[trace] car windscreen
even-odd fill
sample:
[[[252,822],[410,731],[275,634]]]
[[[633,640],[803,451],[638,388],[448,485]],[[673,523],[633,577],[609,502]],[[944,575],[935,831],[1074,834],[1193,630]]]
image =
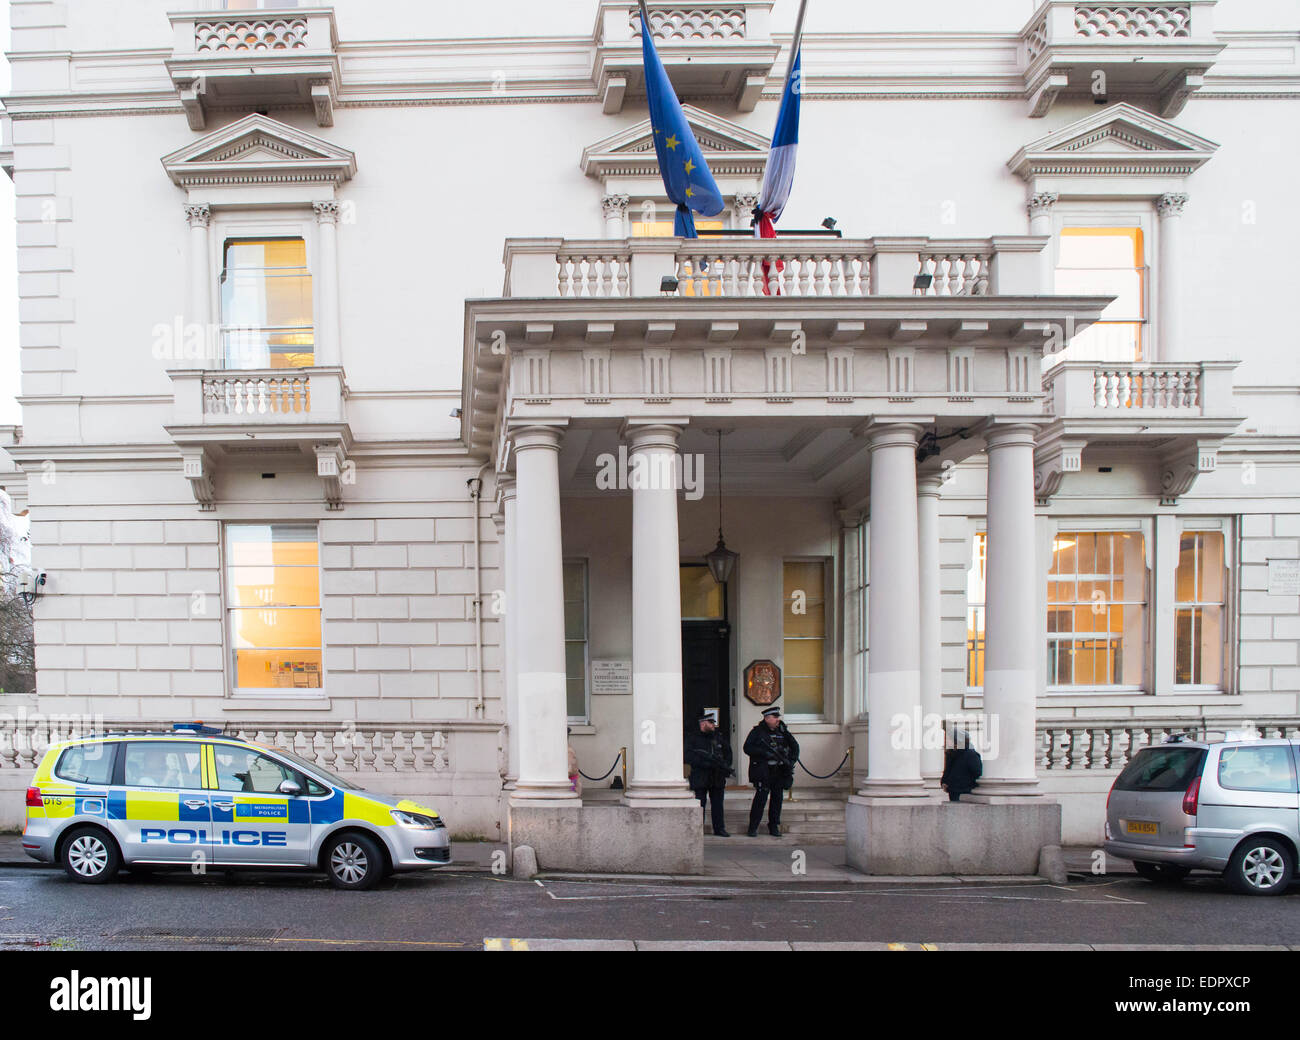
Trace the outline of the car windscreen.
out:
[[[1193,778],[1199,775],[1207,752],[1203,748],[1174,745],[1143,749],[1138,752],[1115,781],[1113,790],[1130,791],[1157,791],[1184,792]]]
[[[299,767],[310,774],[317,776],[336,786],[351,790],[361,790],[358,786],[339,777],[314,762],[305,759],[291,752],[275,747],[274,753]]]

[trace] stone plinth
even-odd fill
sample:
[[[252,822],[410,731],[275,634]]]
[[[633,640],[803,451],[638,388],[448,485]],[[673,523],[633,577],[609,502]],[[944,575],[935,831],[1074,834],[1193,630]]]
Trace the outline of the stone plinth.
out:
[[[635,808],[623,805],[581,805],[558,807],[513,805],[510,809],[510,843],[512,855],[515,846],[528,845],[535,849],[539,870],[625,873],[702,874],[703,870],[703,841],[699,803],[692,801],[680,807]]]
[[[867,874],[920,876],[958,874],[999,875],[1036,875],[1040,848],[1061,842],[1061,809],[1058,803],[1041,799],[995,804],[909,801],[902,805],[889,799],[852,796],[846,807],[846,852],[848,865]]]

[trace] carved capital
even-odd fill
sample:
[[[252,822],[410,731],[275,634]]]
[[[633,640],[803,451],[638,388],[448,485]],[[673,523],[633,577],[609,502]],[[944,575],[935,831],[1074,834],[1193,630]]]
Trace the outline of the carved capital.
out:
[[[1157,201],[1156,206],[1158,214],[1162,218],[1173,216],[1181,216],[1189,196],[1185,193],[1164,193]]]
[[[209,204],[188,204],[184,207],[187,221],[190,227],[209,227],[211,218],[211,210]]]
[[[611,194],[601,197],[602,212],[605,219],[617,218],[621,220],[626,216],[629,203],[629,196],[625,194]]]
[[[1059,192],[1037,192],[1030,197],[1027,203],[1027,212],[1030,219],[1040,216],[1049,215],[1052,207],[1059,199]]]
[[[758,204],[759,197],[757,193],[739,192],[734,197],[734,209],[739,214],[750,214]]]
[[[332,201],[317,201],[312,204],[318,224],[337,224],[340,211],[340,202]]]

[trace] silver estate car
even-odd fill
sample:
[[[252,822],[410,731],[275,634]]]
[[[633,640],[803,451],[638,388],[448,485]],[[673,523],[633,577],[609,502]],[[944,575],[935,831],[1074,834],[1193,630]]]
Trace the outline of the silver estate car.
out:
[[[1177,739],[1140,750],[1116,779],[1108,796],[1104,852],[1133,861],[1138,874],[1153,881],[1179,881],[1193,869],[1220,872],[1232,889],[1247,895],[1279,895],[1286,891],[1295,874],[1300,837],[1300,796],[1297,792],[1297,759],[1300,742],[1280,739],[1204,742]]]

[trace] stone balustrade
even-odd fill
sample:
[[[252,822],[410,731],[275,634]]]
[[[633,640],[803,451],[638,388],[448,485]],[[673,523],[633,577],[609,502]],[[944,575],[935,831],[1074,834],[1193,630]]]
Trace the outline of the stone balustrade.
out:
[[[1043,378],[1043,390],[1047,394],[1049,411],[1058,416],[1092,415],[1122,417],[1137,411],[1144,415],[1205,416],[1230,414],[1232,398],[1232,374],[1237,363],[1208,361],[1170,365],[1150,365],[1138,363],[1063,361],[1048,369]]]
[[[173,370],[169,372],[174,385],[176,406],[176,424],[181,425],[274,424],[278,423],[343,422],[343,403],[346,393],[342,369],[337,367],[314,367],[299,369],[217,370]]]
[[[248,721],[226,725],[225,735],[287,750],[336,773],[395,773],[442,772],[450,769],[455,726],[445,724],[322,722],[296,725],[282,722]],[[1106,719],[1038,720],[1038,772],[1119,771],[1144,747],[1161,744],[1174,734],[1193,739],[1223,740],[1229,732],[1252,732],[1260,738],[1300,739],[1300,716],[1249,719]],[[49,744],[94,733],[158,731],[170,730],[170,723],[104,721],[101,717],[32,715],[26,718],[0,718],[0,770],[34,771]]]
[[[941,295],[1034,295],[1043,291],[1039,254],[1049,240],[1043,236],[998,236],[986,239],[941,240],[924,237],[852,239],[782,237],[763,239],[736,237],[606,239],[602,240],[508,239],[504,251],[506,297],[628,298],[662,295],[665,277],[676,282],[675,294],[682,297],[835,297]],[[919,284],[917,275],[930,275],[929,284]]]
[[[253,721],[227,724],[224,735],[283,749],[336,773],[393,773],[442,772],[451,768],[452,729],[435,724],[324,722],[301,725]],[[58,741],[100,733],[152,731],[170,731],[170,723],[132,722],[113,722],[86,715],[64,717],[35,715],[28,718],[0,719],[0,770],[34,771],[47,748]]]
[[[309,376],[249,377],[233,376],[207,376],[202,379],[203,406],[205,415],[237,416],[242,415],[303,417],[311,411],[310,389],[311,381]]]
[[[1149,720],[1132,719],[1102,720],[1039,721],[1037,727],[1039,740],[1037,765],[1040,772],[1091,770],[1120,771],[1141,748],[1163,743],[1171,736],[1179,735],[1192,739],[1224,740],[1228,732],[1252,731],[1262,738],[1300,738],[1300,719],[1292,717],[1248,720],[1200,720],[1185,722],[1173,719]]]

